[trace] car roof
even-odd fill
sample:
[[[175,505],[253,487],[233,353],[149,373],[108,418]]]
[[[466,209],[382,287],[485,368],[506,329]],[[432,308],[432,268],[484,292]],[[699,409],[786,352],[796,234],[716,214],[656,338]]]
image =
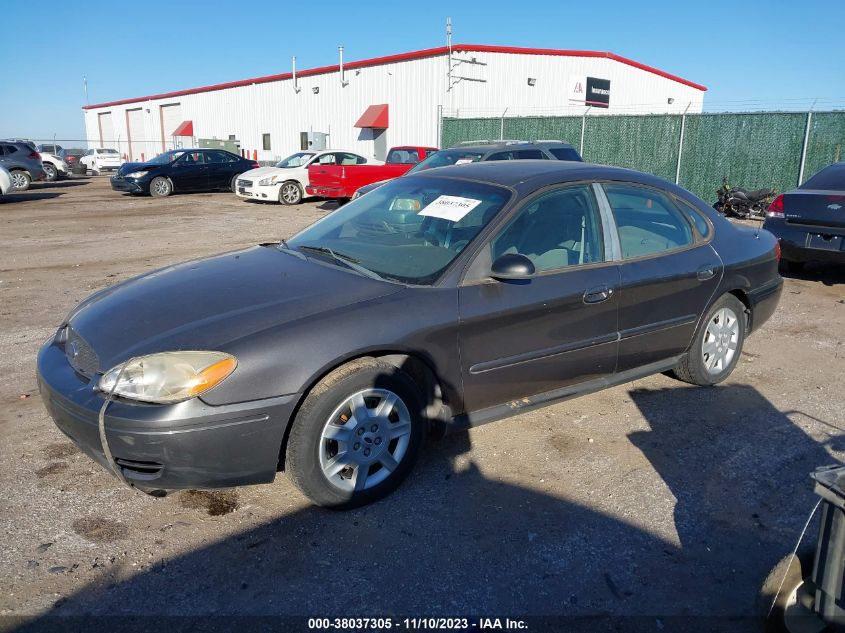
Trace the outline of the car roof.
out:
[[[525,141],[513,140],[491,140],[483,141],[469,142],[445,148],[449,150],[458,150],[473,151],[481,153],[497,150],[503,150],[512,149],[516,150],[523,149],[529,149],[539,147],[543,148],[555,146],[563,146],[575,149],[572,145],[563,141],[551,140]]]
[[[571,161],[537,160],[510,160],[508,161],[483,161],[466,164],[440,167],[413,174],[406,177],[443,177],[473,180],[515,188],[536,188],[559,182],[582,180],[621,180],[649,184],[671,190],[678,189],[672,183],[651,175],[629,169]]]

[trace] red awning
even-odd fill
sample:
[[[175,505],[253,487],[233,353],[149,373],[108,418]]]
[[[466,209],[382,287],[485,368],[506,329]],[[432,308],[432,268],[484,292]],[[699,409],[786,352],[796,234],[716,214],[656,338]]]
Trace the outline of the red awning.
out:
[[[375,128],[384,129],[388,128],[388,104],[382,104],[378,105],[370,105],[364,113],[354,125],[354,127],[361,128]]]
[[[176,129],[171,136],[183,136],[192,137],[194,136],[193,125],[192,121],[188,120],[189,121],[183,121]]]

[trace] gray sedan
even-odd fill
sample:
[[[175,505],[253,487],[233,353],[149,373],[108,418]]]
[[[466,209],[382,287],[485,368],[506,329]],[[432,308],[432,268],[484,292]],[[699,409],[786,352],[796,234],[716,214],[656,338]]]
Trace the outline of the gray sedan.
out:
[[[769,233],[733,225],[695,196],[663,180],[636,172],[573,162],[509,161],[447,167],[397,179],[337,210],[290,239],[165,268],[103,290],[73,309],[37,356],[42,398],[59,428],[94,459],[126,483],[149,492],[188,487],[218,487],[271,481],[281,468],[315,504],[345,509],[376,500],[394,489],[410,471],[426,433],[459,430],[665,370],[692,384],[711,385],[724,380],[737,364],[745,337],[769,319],[781,295],[777,243]]]

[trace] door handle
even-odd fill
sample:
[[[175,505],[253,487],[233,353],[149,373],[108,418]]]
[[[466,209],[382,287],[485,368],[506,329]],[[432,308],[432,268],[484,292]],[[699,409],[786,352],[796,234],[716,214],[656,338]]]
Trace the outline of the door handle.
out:
[[[607,286],[599,286],[586,290],[583,296],[583,302],[587,304],[598,303],[605,301],[610,298],[613,292],[613,289]]]
[[[706,265],[699,268],[697,272],[697,278],[702,281],[712,279],[715,275],[716,265]]]

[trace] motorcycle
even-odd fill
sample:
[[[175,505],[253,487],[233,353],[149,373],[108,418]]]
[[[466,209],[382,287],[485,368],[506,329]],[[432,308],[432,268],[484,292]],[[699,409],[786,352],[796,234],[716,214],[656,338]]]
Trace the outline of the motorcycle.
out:
[[[723,185],[717,190],[718,200],[712,207],[727,217],[736,217],[742,219],[764,219],[767,209],[775,195],[776,190],[773,188],[750,191],[739,187],[730,187],[727,176],[723,176]]]

